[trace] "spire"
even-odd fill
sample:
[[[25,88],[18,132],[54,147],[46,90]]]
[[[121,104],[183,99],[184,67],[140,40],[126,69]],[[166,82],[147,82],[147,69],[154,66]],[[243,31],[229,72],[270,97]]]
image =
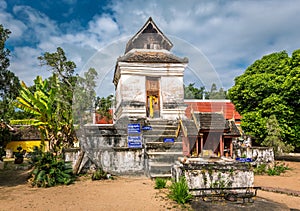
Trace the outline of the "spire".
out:
[[[126,46],[125,54],[132,49],[156,49],[154,50],[164,49],[169,51],[173,46],[173,45],[169,39],[164,35],[154,22],[150,16],[149,18],[143,26],[128,42]]]

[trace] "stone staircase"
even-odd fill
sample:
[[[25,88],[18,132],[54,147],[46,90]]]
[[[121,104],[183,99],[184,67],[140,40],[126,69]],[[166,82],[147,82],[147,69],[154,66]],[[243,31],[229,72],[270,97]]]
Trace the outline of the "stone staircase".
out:
[[[147,176],[152,178],[161,177],[171,177],[171,167],[180,156],[182,156],[182,143],[180,135],[177,137],[179,123],[178,121],[162,120],[149,120],[146,125],[151,127],[151,130],[143,130],[143,137],[145,149],[145,158],[146,156],[145,167]]]

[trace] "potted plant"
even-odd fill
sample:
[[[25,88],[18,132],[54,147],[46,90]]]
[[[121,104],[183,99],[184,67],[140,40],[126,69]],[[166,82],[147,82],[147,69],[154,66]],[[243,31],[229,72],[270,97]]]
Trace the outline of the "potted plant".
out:
[[[20,146],[17,147],[18,152],[15,153],[15,159],[14,163],[16,164],[20,164],[23,163],[24,157],[24,155],[26,151],[21,149],[23,148]]]

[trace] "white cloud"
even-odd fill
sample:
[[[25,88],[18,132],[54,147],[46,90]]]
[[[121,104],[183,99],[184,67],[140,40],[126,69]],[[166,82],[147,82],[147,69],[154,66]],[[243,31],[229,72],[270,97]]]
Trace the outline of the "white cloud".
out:
[[[299,38],[300,32],[300,17],[298,13],[300,2],[290,1],[226,1],[228,2],[208,1],[151,1],[141,4],[140,0],[134,0],[127,3],[126,1],[119,1],[111,6],[115,14],[117,21],[123,28],[127,27],[135,33],[146,20],[145,16],[152,16],[157,24],[166,35],[170,34],[183,39],[201,49],[208,58],[218,73],[225,88],[229,88],[233,84],[233,80],[237,73],[237,64],[244,63],[248,65],[265,54],[271,52],[285,50],[291,52],[300,47],[300,42]]]
[[[24,24],[26,24],[27,28],[27,34],[25,38],[28,39],[26,40],[32,39],[36,42],[37,41],[41,42],[42,41],[48,41],[49,37],[57,34],[58,32],[58,28],[55,22],[51,20],[44,14],[39,12],[28,6],[14,6],[13,11],[15,15],[19,18],[21,18]]]
[[[39,75],[40,75],[44,78],[48,77],[50,74],[50,72],[46,70],[46,68],[40,66],[39,62],[36,58],[40,55],[40,51],[34,48],[26,47],[21,47],[19,48],[15,48],[11,60],[11,64],[10,69],[16,72],[19,79],[25,82],[26,84],[31,85],[33,84],[33,79],[37,78],[35,77]]]
[[[12,68],[21,68],[23,63],[33,68],[34,63],[27,62],[26,60],[47,51],[52,52],[59,46],[64,48],[69,59],[76,60],[79,71],[85,65],[90,57],[98,50],[108,48],[110,43],[125,36],[133,36],[151,15],[159,28],[169,37],[180,46],[174,46],[174,50],[185,56],[190,56],[191,66],[197,65],[197,54],[190,55],[193,51],[184,48],[184,42],[179,43],[173,39],[182,39],[195,47],[199,53],[207,57],[207,63],[211,63],[216,72],[212,72],[220,82],[220,86],[224,86],[226,89],[233,85],[234,77],[242,73],[243,66],[247,66],[267,53],[284,50],[291,52],[300,47],[300,18],[298,10],[300,2],[296,1],[220,1],[200,1],[196,0],[184,1],[179,0],[151,1],[143,1],[139,0],[123,1],[110,1],[108,8],[111,12],[103,14],[93,14],[93,18],[81,30],[73,31],[63,34],[59,24],[55,22],[45,15],[27,6],[14,6],[14,14],[6,13],[6,3],[0,3],[0,22],[12,31],[11,39],[21,38],[26,40],[33,39],[36,44],[35,53],[22,57],[21,53],[25,53],[27,49],[18,48],[15,53],[18,60],[13,60]],[[201,63],[198,67],[193,67],[192,69],[204,68]],[[116,55],[109,54],[113,57],[117,55],[119,51],[115,51]],[[17,72],[22,70],[13,69]],[[203,80],[204,76],[199,73]],[[124,49],[125,45],[119,47]],[[75,3],[70,0],[69,3]]]
[[[117,23],[110,17],[106,15],[105,15],[98,17],[99,16],[94,17],[92,21],[89,22],[89,27],[88,31],[95,34],[99,35],[100,38],[105,40],[107,38],[113,37],[119,34],[118,27]]]
[[[0,3],[0,24],[1,24],[6,28],[7,28],[12,32],[10,35],[10,40],[19,39],[22,35],[23,33],[26,29],[27,28],[25,24],[18,20],[13,17],[10,13],[6,12],[6,8],[7,8],[6,2],[2,1]]]

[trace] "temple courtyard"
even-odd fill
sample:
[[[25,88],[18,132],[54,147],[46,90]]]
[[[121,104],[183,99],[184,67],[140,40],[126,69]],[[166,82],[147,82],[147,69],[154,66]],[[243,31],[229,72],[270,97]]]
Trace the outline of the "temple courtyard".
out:
[[[253,204],[245,204],[245,205],[221,202],[220,203],[194,202],[186,208],[184,208],[167,198],[167,189],[161,190],[154,189],[154,181],[144,177],[117,177],[113,180],[92,181],[89,176],[82,176],[73,184],[69,186],[61,186],[49,188],[31,188],[26,181],[29,171],[27,170],[16,170],[12,168],[8,170],[0,170],[0,210],[194,210],[225,210],[261,210],[262,206],[266,210],[300,210],[300,162],[286,162],[292,170],[288,171],[280,176],[255,176],[255,186],[261,186],[263,190],[258,190],[258,195],[255,199]],[[299,195],[294,196],[290,194]]]

